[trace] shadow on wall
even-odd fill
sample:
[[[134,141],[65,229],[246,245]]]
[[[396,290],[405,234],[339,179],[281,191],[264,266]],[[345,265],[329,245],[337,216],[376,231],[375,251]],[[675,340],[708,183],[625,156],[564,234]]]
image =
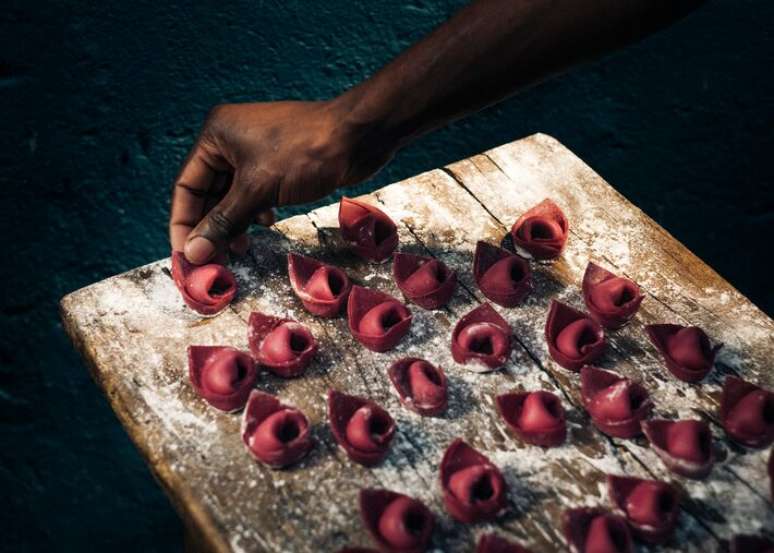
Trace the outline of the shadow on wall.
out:
[[[7,260],[0,269],[5,288],[0,319],[0,476],[8,504],[0,519],[8,551],[108,549],[115,551],[179,551],[181,531],[173,513],[62,333],[55,302],[65,293],[105,277],[167,255],[166,224],[170,183],[208,108],[227,101],[327,98],[371,73],[462,5],[461,0],[422,0],[361,3],[235,0],[186,4],[176,2],[92,3],[9,2],[0,16],[0,140],[0,231]],[[774,77],[760,69],[774,66],[773,3],[717,0],[674,27],[631,48],[525,92],[517,98],[420,140],[401,154],[379,177],[349,193],[363,192],[541,130],[556,137],[766,311],[774,313],[774,298],[761,254],[768,251],[774,218],[774,169],[769,159],[774,147]]]

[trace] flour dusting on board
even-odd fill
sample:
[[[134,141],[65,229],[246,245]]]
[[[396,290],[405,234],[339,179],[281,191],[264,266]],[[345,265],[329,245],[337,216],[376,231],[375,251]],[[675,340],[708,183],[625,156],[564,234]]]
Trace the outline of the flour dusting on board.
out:
[[[402,250],[437,257],[458,273],[459,287],[446,308],[429,312],[409,303],[414,318],[411,331],[394,350],[381,355],[364,349],[351,338],[345,318],[325,320],[310,316],[295,298],[287,280],[285,254],[292,249],[340,265],[356,282],[402,298],[391,277],[389,264],[367,264],[345,251],[337,238],[337,205],[287,220],[254,236],[249,255],[231,265],[240,288],[233,305],[215,318],[203,319],[185,307],[169,276],[167,259],[78,291],[62,303],[68,325],[75,328],[96,371],[150,461],[165,469],[160,472],[170,490],[196,501],[204,521],[217,530],[231,551],[334,551],[346,545],[372,545],[359,520],[356,495],[361,487],[385,487],[422,499],[439,518],[433,545],[437,552],[469,551],[481,532],[495,531],[540,552],[563,548],[559,522],[563,508],[582,505],[608,505],[604,474],[613,473],[674,480],[687,491],[692,507],[682,514],[674,544],[663,551],[714,551],[717,539],[739,533],[774,532],[770,499],[761,491],[767,452],[750,452],[728,443],[714,420],[723,375],[735,372],[771,387],[770,360],[774,353],[772,322],[718,278],[712,286],[696,286],[691,267],[683,271],[657,259],[662,247],[649,223],[583,164],[549,137],[539,135],[450,166],[450,171],[465,187],[444,172],[433,171],[385,188],[367,199],[398,221]],[[644,440],[611,440],[595,430],[580,406],[577,375],[559,368],[547,354],[543,332],[548,303],[554,297],[585,310],[578,286],[589,259],[633,278],[649,293],[638,315],[627,327],[609,334],[610,349],[599,365],[643,382],[655,400],[657,417],[709,419],[721,459],[706,482],[693,482],[669,474]],[[262,372],[257,385],[304,411],[309,417],[317,446],[298,466],[275,472],[250,460],[239,437],[239,414],[221,414],[195,395],[188,382],[186,348],[190,344],[228,345],[247,350],[247,319],[253,310],[296,319],[310,328],[321,347],[304,377],[286,381]],[[569,216],[571,232],[565,253],[553,263],[534,263],[535,289],[521,307],[496,310],[510,323],[515,335],[513,352],[503,369],[482,375],[454,362],[450,353],[451,330],[458,319],[483,300],[471,275],[476,239],[498,243],[518,215],[545,197],[552,197]],[[493,523],[470,526],[457,524],[445,513],[440,497],[437,469],[446,446],[460,436],[501,467],[510,489],[508,513]],[[385,406],[399,426],[386,462],[370,470],[352,463],[336,444],[327,426],[326,397],[329,387],[370,398]],[[644,322],[700,323],[713,339],[727,344],[718,357],[718,368],[699,386],[678,382],[664,369],[661,357],[644,336]],[[496,413],[494,396],[513,390],[551,390],[561,399],[568,416],[568,440],[562,446],[545,450],[516,440]],[[442,417],[422,417],[402,407],[385,371],[394,360],[407,355],[422,357],[444,369],[449,381],[449,407]]]

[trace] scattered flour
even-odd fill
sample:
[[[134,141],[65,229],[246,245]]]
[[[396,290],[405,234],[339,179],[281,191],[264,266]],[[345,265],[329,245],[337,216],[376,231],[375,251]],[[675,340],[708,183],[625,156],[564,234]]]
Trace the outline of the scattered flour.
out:
[[[401,225],[401,244],[417,246],[415,236],[459,274],[460,285],[448,308],[430,313],[413,305],[413,331],[392,352],[377,355],[354,344],[344,319],[320,320],[309,316],[293,298],[285,275],[284,254],[292,248],[313,255],[330,254],[317,240],[338,223],[335,204],[277,225],[302,238],[295,242],[272,230],[255,236],[248,259],[233,264],[240,291],[231,309],[212,319],[201,319],[185,308],[161,261],[90,287],[73,313],[88,340],[94,340],[97,364],[124,397],[135,398],[132,417],[148,428],[147,444],[193,492],[226,534],[232,551],[281,551],[295,540],[299,524],[310,524],[325,547],[342,547],[355,536],[366,546],[357,516],[356,495],[361,486],[382,486],[421,498],[439,515],[436,551],[466,551],[481,532],[495,530],[512,535],[538,551],[559,548],[558,516],[565,506],[607,505],[604,473],[625,473],[673,479],[643,441],[608,440],[594,430],[577,405],[578,377],[555,366],[544,347],[543,328],[549,298],[555,297],[583,309],[578,285],[590,257],[636,278],[651,294],[642,307],[649,317],[674,317],[667,304],[689,321],[706,321],[712,337],[727,344],[717,359],[724,365],[770,383],[769,367],[748,352],[758,347],[774,351],[772,324],[734,290],[697,287],[665,279],[649,257],[651,242],[633,209],[614,214],[625,233],[611,232],[611,216],[599,207],[597,176],[548,137],[538,136],[452,166],[468,188],[487,204],[499,221],[470,203],[470,194],[438,170],[380,190],[375,197]],[[310,327],[321,343],[320,354],[304,379],[283,381],[263,375],[258,384],[304,410],[311,419],[318,447],[294,470],[275,472],[249,461],[238,436],[239,416],[218,413],[193,394],[187,381],[186,344],[224,344],[246,349],[246,320],[253,309],[297,319]],[[546,196],[554,197],[569,216],[573,233],[556,267],[535,264],[536,291],[521,307],[497,310],[508,320],[519,340],[504,370],[479,375],[452,361],[449,349],[451,327],[480,300],[469,267],[476,238],[495,241],[521,212]],[[725,457],[704,483],[678,479],[698,508],[682,517],[676,543],[711,543],[705,527],[725,538],[736,532],[774,531],[770,500],[742,482],[761,482],[766,452],[744,452],[729,446],[716,426],[712,428]],[[443,450],[455,436],[461,436],[500,466],[510,487],[510,514],[496,524],[470,528],[451,522],[440,501],[437,473]],[[642,379],[654,397],[657,415],[686,418],[714,414],[721,380],[711,379],[699,388],[666,376],[657,353],[643,338],[641,321],[636,321],[611,336],[611,350],[602,365]],[[328,387],[374,398],[392,413],[400,428],[386,463],[369,471],[351,463],[334,444],[326,427],[325,399]],[[547,450],[524,445],[512,437],[494,410],[493,396],[512,389],[555,391],[567,409],[571,436],[565,445]],[[422,357],[444,368],[451,386],[448,413],[442,418],[424,418],[402,408],[385,374],[391,361],[406,355]],[[390,276],[390,264],[370,265],[353,261],[347,269],[357,281],[401,297]],[[507,174],[482,171],[495,161]],[[447,198],[445,202],[417,201],[434,195]],[[458,228],[464,217],[466,232],[447,232]],[[589,186],[567,186],[567,181],[583,182]],[[558,275],[575,285],[560,284]]]

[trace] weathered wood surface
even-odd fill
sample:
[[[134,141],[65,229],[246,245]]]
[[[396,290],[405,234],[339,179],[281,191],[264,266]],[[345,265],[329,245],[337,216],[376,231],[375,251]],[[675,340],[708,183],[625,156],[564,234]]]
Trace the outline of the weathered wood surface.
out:
[[[344,267],[357,283],[398,294],[388,266],[364,263],[348,253],[338,238],[335,204],[282,222],[253,236],[249,256],[233,265],[241,290],[231,309],[212,319],[201,319],[185,308],[170,278],[166,259],[77,291],[61,301],[66,327],[125,427],[184,518],[213,551],[333,551],[347,544],[371,544],[359,521],[356,497],[361,486],[382,486],[423,499],[440,520],[434,538],[435,551],[470,551],[478,534],[495,529],[542,553],[564,549],[559,527],[560,512],[568,506],[608,504],[603,479],[607,471],[675,481],[688,495],[675,541],[662,551],[714,551],[735,532],[774,534],[774,513],[764,466],[769,451],[753,452],[728,443],[716,420],[721,379],[733,373],[769,387],[773,387],[774,323],[700,260],[614,190],[579,159],[550,136],[536,135],[389,186],[367,197],[400,222],[401,250],[434,255],[458,271],[461,285],[447,308],[432,313],[413,306],[413,329],[396,350],[382,355],[364,350],[349,336],[345,319],[319,320],[307,314],[292,294],[286,275],[285,253],[294,249]],[[609,439],[594,429],[579,406],[578,376],[557,366],[548,356],[542,334],[549,300],[554,297],[583,308],[579,285],[589,258],[631,277],[648,293],[637,318],[625,329],[609,334],[611,347],[600,365],[644,381],[656,402],[655,414],[667,417],[702,417],[711,422],[721,459],[707,480],[699,483],[670,475],[644,441]],[[310,326],[320,342],[320,354],[304,378],[286,381],[264,375],[257,384],[304,410],[313,422],[317,448],[299,467],[274,472],[252,462],[238,437],[239,415],[220,414],[194,395],[187,378],[186,346],[190,344],[227,344],[246,349],[246,319],[252,310],[292,316]],[[535,264],[536,288],[524,306],[499,310],[513,326],[518,344],[505,370],[477,375],[452,362],[448,340],[453,322],[483,299],[472,280],[472,253],[477,239],[499,242],[518,215],[547,196],[555,200],[569,217],[571,233],[564,255],[552,264]],[[443,511],[436,473],[445,446],[460,435],[492,458],[502,468],[510,487],[508,514],[495,524],[465,526],[453,522]],[[353,463],[337,447],[327,426],[324,394],[331,387],[370,397],[386,406],[396,419],[399,430],[386,463],[370,470]],[[568,407],[571,431],[566,445],[547,451],[520,443],[508,433],[493,408],[493,394],[514,388],[554,390]],[[704,327],[714,340],[726,343],[713,374],[700,386],[677,382],[665,369],[643,332],[643,324],[655,322],[693,323]],[[402,408],[385,374],[390,361],[410,352],[444,366],[450,381],[450,406],[444,418],[422,418]]]

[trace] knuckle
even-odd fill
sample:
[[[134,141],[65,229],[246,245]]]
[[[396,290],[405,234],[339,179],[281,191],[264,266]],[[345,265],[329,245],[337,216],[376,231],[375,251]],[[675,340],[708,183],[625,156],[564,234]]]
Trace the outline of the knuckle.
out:
[[[220,117],[224,109],[224,104],[217,104],[210,109],[206,117],[206,121],[211,121],[215,120]]]
[[[240,198],[240,202],[245,203],[255,208],[271,202],[273,198],[273,183],[277,181],[277,178],[273,176],[264,169],[255,169],[248,171],[244,171],[240,180],[237,184],[238,191]]]
[[[229,104],[218,104],[211,108],[208,113],[205,120],[205,128],[210,129],[217,129],[219,126],[225,118],[229,110]]]
[[[213,210],[209,215],[208,220],[211,231],[218,236],[224,238],[232,238],[240,233],[233,219],[228,216],[221,210]]]
[[[204,123],[202,135],[212,137],[217,135],[223,127],[229,111],[229,104],[218,104],[210,109],[207,113],[207,117],[204,119]]]

